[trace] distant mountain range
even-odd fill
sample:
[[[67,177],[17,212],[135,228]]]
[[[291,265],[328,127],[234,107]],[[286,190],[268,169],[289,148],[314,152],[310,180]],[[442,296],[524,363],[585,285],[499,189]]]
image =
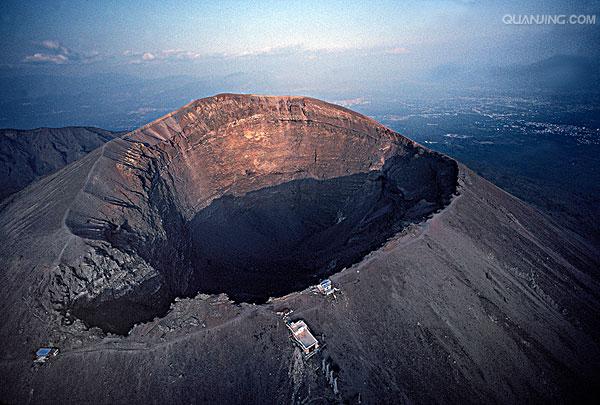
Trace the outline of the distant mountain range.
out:
[[[444,83],[458,88],[463,87],[477,87],[483,89],[494,89],[506,91],[516,94],[538,92],[543,94],[600,93],[600,62],[595,59],[581,56],[567,55],[557,55],[531,64],[480,68],[471,68],[459,65],[443,65],[432,70],[427,78],[433,82]]]

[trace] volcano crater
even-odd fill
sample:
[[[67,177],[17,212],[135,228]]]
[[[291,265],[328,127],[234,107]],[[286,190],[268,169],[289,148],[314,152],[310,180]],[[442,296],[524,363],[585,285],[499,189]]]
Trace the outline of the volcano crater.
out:
[[[268,105],[269,114],[242,127],[217,139],[222,144],[208,148],[196,140],[193,147],[171,141],[170,149],[161,143],[144,145],[144,157],[159,149],[162,164],[155,159],[145,173],[146,211],[121,202],[117,216],[113,206],[99,207],[112,221],[105,221],[97,228],[92,228],[85,214],[74,213],[67,225],[76,236],[108,242],[115,249],[140,258],[157,273],[156,277],[129,284],[120,290],[106,285],[107,294],[80,294],[68,305],[70,313],[90,326],[98,326],[105,331],[124,334],[135,324],[165,315],[175,298],[225,293],[234,301],[261,304],[269,299],[302,290],[359,261],[409,224],[420,222],[447,205],[456,191],[458,167],[454,160],[426,149],[355,113],[311,99],[291,99],[284,105]],[[216,112],[209,122],[219,128],[224,126]],[[269,162],[256,171],[258,155]],[[184,140],[189,143],[198,130],[192,128]],[[139,219],[135,219],[138,212],[154,212]],[[197,208],[193,202],[203,199],[206,203]],[[277,122],[270,117],[277,106]],[[182,126],[183,117],[175,117],[178,126]],[[143,131],[130,137],[144,137]],[[165,155],[173,157],[164,164]],[[218,186],[228,179],[227,187]]]

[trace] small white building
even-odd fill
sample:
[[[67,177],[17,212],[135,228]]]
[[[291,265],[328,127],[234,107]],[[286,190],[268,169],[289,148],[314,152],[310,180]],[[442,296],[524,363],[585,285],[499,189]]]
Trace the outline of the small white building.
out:
[[[306,355],[310,355],[314,352],[319,348],[319,344],[316,338],[313,336],[305,322],[303,320],[299,320],[299,321],[287,323],[287,326],[290,330],[294,339],[300,346],[305,354]]]
[[[40,347],[36,352],[36,358],[34,362],[37,363],[42,363],[46,362],[46,360],[57,355],[59,351],[58,348],[50,347]]]
[[[335,290],[330,279],[325,279],[320,282],[317,287],[319,291],[320,292],[325,295],[329,295],[335,292]]]

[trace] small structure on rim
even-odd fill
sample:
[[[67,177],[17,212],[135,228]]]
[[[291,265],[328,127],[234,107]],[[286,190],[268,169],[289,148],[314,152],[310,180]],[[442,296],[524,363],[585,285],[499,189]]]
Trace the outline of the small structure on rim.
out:
[[[54,357],[58,354],[59,351],[58,348],[50,347],[40,347],[36,352],[36,358],[33,363],[45,363],[49,358]]]
[[[334,293],[336,291],[335,290],[330,279],[323,279],[317,286],[318,291],[325,295],[329,295]]]
[[[305,322],[302,320],[294,322],[289,322],[286,324],[292,333],[293,338],[299,345],[302,349],[305,355],[308,357],[312,356],[317,350],[319,347],[319,343],[315,337],[313,336]]]

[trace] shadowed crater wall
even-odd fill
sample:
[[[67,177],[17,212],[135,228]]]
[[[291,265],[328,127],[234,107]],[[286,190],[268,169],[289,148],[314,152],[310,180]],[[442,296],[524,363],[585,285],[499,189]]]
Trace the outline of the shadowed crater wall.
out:
[[[187,224],[191,238],[190,257],[193,268],[191,292],[226,293],[234,300],[261,303],[269,298],[301,290],[358,261],[408,224],[419,221],[439,208],[449,199],[452,187],[438,187],[434,171],[427,172],[425,176],[412,184],[410,178],[402,178],[401,174],[407,169],[399,158],[382,170],[323,180],[301,179],[251,192],[241,197],[223,196],[201,211]]]
[[[165,284],[159,285],[154,281],[139,284],[135,293],[98,300],[82,300],[75,303],[71,312],[88,324],[115,333],[125,334],[136,323],[164,315],[175,297],[190,297],[200,293],[218,294],[224,293],[237,302],[265,303],[268,299],[304,289],[324,278],[361,260],[365,255],[381,246],[386,240],[409,224],[421,221],[448,203],[456,188],[456,173],[451,161],[439,161],[428,156],[414,155],[406,158],[393,157],[379,170],[322,180],[309,178],[299,179],[249,192],[242,196],[223,195],[198,212],[190,221],[183,221],[181,216],[171,210],[165,219],[170,238],[157,246],[150,246],[129,240],[126,244],[161,272]],[[115,245],[123,244],[115,239]]]

